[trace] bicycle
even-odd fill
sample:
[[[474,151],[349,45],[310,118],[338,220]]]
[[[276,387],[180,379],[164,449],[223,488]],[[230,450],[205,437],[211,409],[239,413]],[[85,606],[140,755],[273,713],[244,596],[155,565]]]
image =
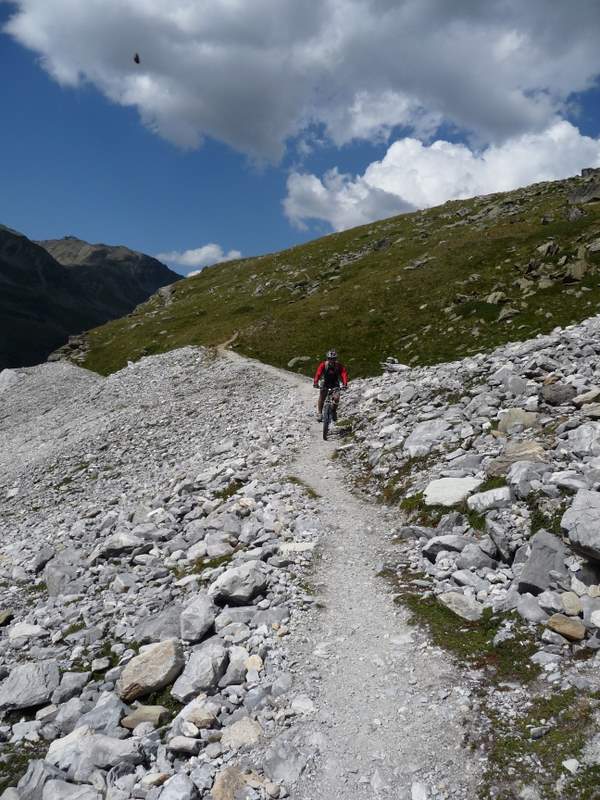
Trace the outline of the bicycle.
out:
[[[337,421],[337,405],[339,401],[339,393],[340,391],[338,387],[328,388],[324,402],[322,411],[323,419],[323,439],[327,441],[330,423]]]

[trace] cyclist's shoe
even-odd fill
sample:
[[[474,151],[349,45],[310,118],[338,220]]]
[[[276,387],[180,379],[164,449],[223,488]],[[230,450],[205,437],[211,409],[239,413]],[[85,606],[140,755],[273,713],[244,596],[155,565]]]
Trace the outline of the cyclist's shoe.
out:
[[[323,417],[321,413],[317,413],[317,420],[318,422],[322,422],[323,421]]]

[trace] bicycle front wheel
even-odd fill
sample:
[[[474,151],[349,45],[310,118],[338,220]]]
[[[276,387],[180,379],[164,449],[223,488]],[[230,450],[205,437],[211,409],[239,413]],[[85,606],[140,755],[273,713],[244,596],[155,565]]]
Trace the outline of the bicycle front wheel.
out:
[[[323,416],[323,439],[327,440],[329,428],[331,420],[332,414],[331,404],[327,403],[324,409]]]

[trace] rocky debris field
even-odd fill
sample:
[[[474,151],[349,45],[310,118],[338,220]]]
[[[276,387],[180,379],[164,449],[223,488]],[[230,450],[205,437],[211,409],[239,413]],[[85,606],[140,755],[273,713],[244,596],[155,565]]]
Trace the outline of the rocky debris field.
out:
[[[465,632],[479,626],[492,630],[487,669],[501,678],[531,681],[544,696],[587,697],[593,712],[600,683],[600,323],[598,316],[576,326],[453,363],[412,370],[391,360],[383,377],[355,383],[352,401],[353,440],[342,448],[348,467],[368,493],[404,513],[406,523],[396,530],[396,552],[387,566],[401,597],[408,598],[438,636],[447,609],[465,621]],[[578,756],[565,760],[559,781],[543,797],[562,796],[570,776],[599,769],[598,735],[592,727],[586,749],[580,741]],[[499,694],[494,686],[487,699],[496,715],[515,715],[536,693],[514,684]],[[510,645],[522,651],[503,675],[500,651]],[[542,723],[539,738],[552,728]],[[459,652],[468,637],[456,644]]]
[[[0,783],[3,800],[81,800],[141,798],[168,800],[286,797],[285,782],[237,765],[240,752],[261,745],[272,774],[282,774],[285,757],[265,745],[301,711],[308,700],[294,694],[283,645],[297,615],[313,602],[301,583],[319,532],[314,501],[299,481],[286,478],[285,461],[301,435],[294,386],[212,352],[188,349],[142,361],[107,379],[62,362],[0,374],[0,492],[2,497],[0,568]]]
[[[261,800],[288,796],[301,800],[457,800],[461,798],[592,799],[600,772],[600,533],[600,319],[458,362],[411,370],[391,361],[381,378],[353,381],[331,441],[323,442],[314,417],[315,394],[306,380],[227,352],[187,348],[144,359],[106,378],[62,362],[0,373],[0,794],[3,800]]]

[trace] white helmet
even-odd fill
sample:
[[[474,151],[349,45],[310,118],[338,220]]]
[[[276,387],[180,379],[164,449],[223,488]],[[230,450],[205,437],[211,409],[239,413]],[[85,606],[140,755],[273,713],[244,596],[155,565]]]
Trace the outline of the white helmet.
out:
[[[327,359],[333,360],[337,359],[337,353],[335,349],[332,349],[327,352]]]

